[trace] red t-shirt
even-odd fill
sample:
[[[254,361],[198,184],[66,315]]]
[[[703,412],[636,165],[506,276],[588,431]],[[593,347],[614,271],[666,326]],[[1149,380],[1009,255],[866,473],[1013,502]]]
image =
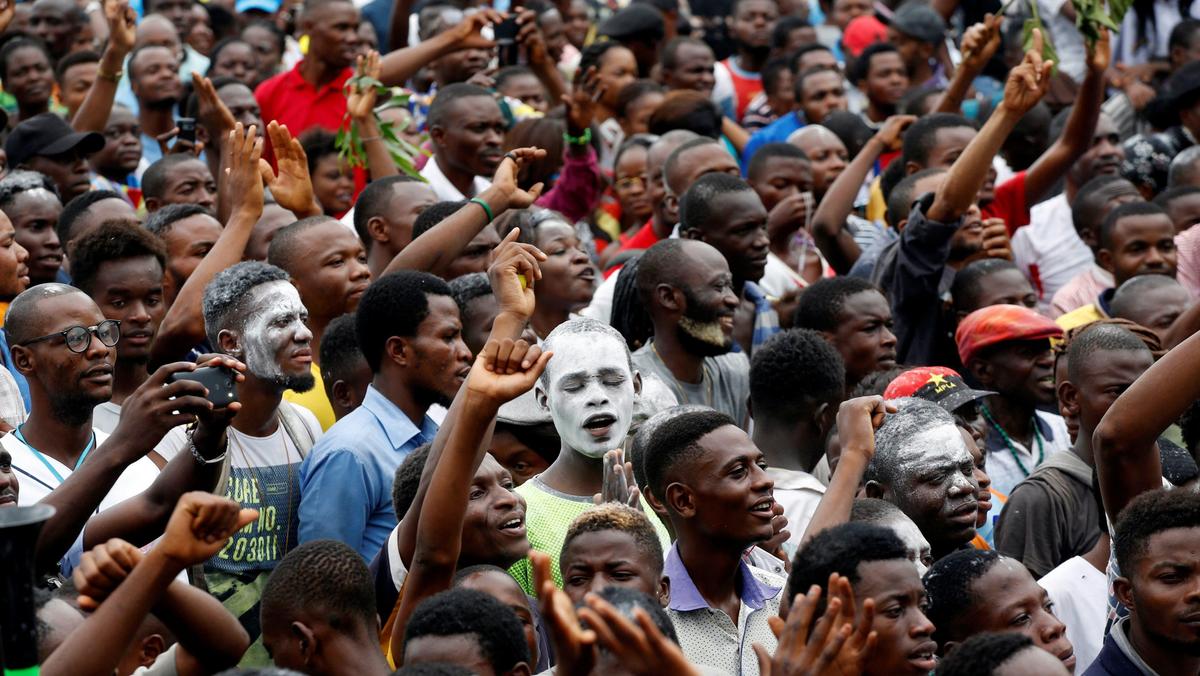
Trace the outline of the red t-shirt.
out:
[[[655,233],[652,226],[653,222],[653,218],[651,218],[633,234],[626,238],[623,234],[620,244],[620,250],[638,250],[647,249],[656,243],[661,240]],[[622,266],[615,266],[605,271],[604,276],[606,279],[617,272]]]
[[[981,210],[984,218],[1003,218],[1007,226],[1008,233],[1011,237],[1016,230],[1030,223],[1031,216],[1026,200],[1025,184],[1026,172],[1022,170],[1006,181],[996,186],[993,201]]]

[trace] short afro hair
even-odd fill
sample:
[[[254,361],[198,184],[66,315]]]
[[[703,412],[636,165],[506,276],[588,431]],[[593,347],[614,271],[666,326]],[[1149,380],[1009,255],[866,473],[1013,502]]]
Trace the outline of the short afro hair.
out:
[[[337,380],[345,380],[360,362],[364,361],[357,339],[355,315],[349,313],[337,317],[328,324],[321,338],[319,352],[319,364],[323,380],[331,385]]]
[[[423,471],[431,450],[431,443],[426,443],[418,447],[408,454],[395,470],[392,494],[393,507],[397,521],[402,520],[407,513],[415,499]]]
[[[305,218],[278,229],[268,245],[267,262],[280,268],[292,275],[299,260],[303,255],[302,242],[305,232],[315,227],[329,223],[340,223],[335,219],[326,215],[317,215]]]
[[[908,563],[907,551],[904,544],[892,530],[873,524],[851,522],[831,527],[818,533],[795,554],[785,589],[785,598],[792,599],[798,594],[804,594],[815,584],[825,591],[831,574],[836,573],[848,579],[852,586],[860,582],[859,567],[862,563],[900,559]],[[822,595],[819,612],[823,612],[827,595]]]
[[[587,533],[610,531],[618,531],[628,534],[634,541],[638,551],[650,564],[655,577],[661,576],[664,557],[662,545],[654,527],[647,516],[641,511],[620,503],[609,502],[586,510],[571,522],[566,532],[559,558],[560,573],[565,579],[566,573],[566,555],[567,551],[576,538]]]
[[[449,108],[458,100],[467,98],[484,97],[494,102],[495,101],[491,92],[483,87],[467,83],[455,83],[439,89],[430,106],[427,116],[427,125],[429,129],[445,126]]]
[[[1099,244],[1102,249],[1110,249],[1113,245],[1113,234],[1119,222],[1124,219],[1138,217],[1160,215],[1170,221],[1169,215],[1163,208],[1151,202],[1136,201],[1119,205],[1110,211],[1101,223],[1099,234]]]
[[[161,238],[165,238],[175,223],[194,216],[201,215],[213,216],[212,212],[202,206],[195,204],[172,204],[167,205],[148,215],[143,225],[146,230]]]
[[[305,153],[310,175],[315,176],[320,161],[326,157],[338,155],[339,151],[336,142],[336,134],[320,127],[313,127],[301,134],[298,139]]]
[[[1082,185],[1078,190],[1071,204],[1072,222],[1077,234],[1092,229],[1098,234],[1102,222],[1109,211],[1108,204],[1114,198],[1123,194],[1135,196],[1140,200],[1141,196],[1136,187],[1128,180],[1118,175],[1101,175],[1093,178]],[[1107,198],[1102,201],[1097,200],[1101,197]]]
[[[250,290],[264,284],[277,281],[287,281],[289,277],[285,271],[275,266],[258,261],[243,261],[221,271],[205,286],[202,302],[202,309],[207,337],[211,345],[215,346],[219,344],[218,336],[222,330],[232,328],[241,331],[245,318],[246,303],[250,300]]]
[[[468,201],[439,201],[429,206],[421,212],[415,220],[412,230],[412,239],[414,240],[465,206]]]
[[[886,523],[898,517],[908,518],[899,507],[888,501],[876,498],[856,498],[851,505],[850,522],[858,522],[879,525]]]
[[[877,287],[866,280],[856,277],[843,276],[819,280],[806,288],[796,309],[793,323],[793,327],[820,331],[835,331],[841,323],[843,307],[849,298],[860,293],[871,292],[881,293]]]
[[[521,623],[513,610],[488,594],[470,589],[458,588],[439,593],[423,601],[414,611],[406,627],[404,640],[405,646],[414,640],[427,637],[471,636],[478,643],[481,653],[497,674],[508,672],[520,663],[531,660]]]
[[[1015,632],[996,632],[979,634],[971,637],[958,646],[937,665],[934,676],[987,676],[995,673],[1000,666],[1025,649],[1034,648],[1032,640],[1024,634]]]
[[[719,139],[722,132],[722,112],[710,97],[701,92],[692,90],[674,90],[667,93],[663,101],[652,113],[648,121],[648,131],[652,134],[661,135],[676,129],[687,129],[709,139]]]
[[[1133,580],[1133,574],[1140,560],[1147,555],[1151,538],[1155,535],[1173,529],[1200,529],[1200,495],[1192,491],[1156,489],[1139,495],[1124,508],[1116,520],[1113,546],[1118,565],[1123,577]]]
[[[900,53],[895,45],[885,42],[876,42],[867,46],[853,62],[847,74],[849,80],[856,85],[867,79],[869,75],[871,59],[877,55],[882,54]]]
[[[935,113],[918,118],[905,132],[902,139],[902,158],[904,162],[912,162],[923,168],[928,168],[929,158],[936,144],[937,135],[941,130],[962,127],[969,128],[974,131],[975,127],[967,118],[961,115],[952,113]]]
[[[370,219],[382,215],[388,211],[394,187],[399,184],[420,182],[419,180],[406,175],[401,174],[381,178],[371,181],[360,193],[354,205],[353,226],[365,247],[369,252],[374,242],[367,229],[367,224]]]
[[[633,439],[629,446],[627,460],[632,463],[635,481],[644,493],[650,492],[645,469],[645,458],[656,451],[651,445],[652,434],[664,422],[686,412],[705,411],[711,410],[710,407],[698,404],[681,404],[658,411],[642,422],[634,434]]]
[[[108,221],[78,239],[72,246],[70,259],[71,263],[72,283],[89,295],[93,295],[95,278],[104,262],[114,262],[135,258],[152,257],[157,261],[160,271],[166,266],[166,249],[161,240],[137,225],[120,221]]]
[[[7,211],[11,206],[19,194],[36,190],[44,190],[50,192],[57,199],[59,195],[56,185],[48,176],[32,170],[15,170],[0,179],[0,209]]]
[[[665,491],[669,478],[678,474],[674,471],[682,463],[693,460],[701,454],[700,440],[709,433],[726,426],[736,426],[735,422],[726,414],[713,410],[704,410],[681,413],[662,421],[654,430],[650,438],[650,445],[655,451],[642,459],[647,477],[648,487],[654,495],[665,501]]]
[[[776,158],[784,158],[793,159],[804,162],[809,162],[808,156],[798,147],[788,143],[777,142],[764,144],[758,148],[750,160],[746,173],[748,180],[758,180],[759,176],[765,171],[770,160]]]
[[[1082,371],[1093,360],[1106,361],[1105,354],[1118,351],[1143,353],[1152,359],[1152,354],[1141,339],[1129,330],[1119,325],[1096,323],[1073,335],[1067,349],[1067,378],[1078,387],[1081,383]]]
[[[750,395],[755,418],[778,421],[795,420],[805,412],[823,403],[835,404],[841,401],[845,392],[845,369],[840,353],[817,332],[809,329],[791,329],[775,335],[753,353],[750,370]]]
[[[971,548],[957,550],[934,562],[923,578],[928,604],[925,614],[935,627],[934,639],[940,646],[951,640],[959,640],[967,629],[960,620],[972,610],[977,599],[971,590],[975,582],[988,572],[1004,557],[994,550],[979,550]]]
[[[886,209],[885,218],[891,227],[898,228],[900,223],[909,217],[913,203],[922,196],[915,193],[917,183],[928,177],[948,173],[944,168],[927,168],[901,178],[886,194]]]
[[[65,249],[74,238],[76,223],[88,213],[91,206],[101,201],[109,199],[126,200],[119,193],[109,190],[91,190],[76,197],[67,202],[60,213],[55,229],[61,244]]]
[[[143,174],[141,185],[144,198],[162,199],[165,193],[167,176],[171,169],[188,162],[199,162],[203,164],[197,157],[189,153],[176,153],[166,155],[149,165]],[[129,62],[132,64],[132,57]]]
[[[459,309],[460,315],[465,318],[469,304],[474,300],[488,296],[494,295],[487,273],[477,272],[460,276],[448,282],[454,299]]]
[[[669,153],[663,165],[663,175],[664,185],[669,192],[673,193],[674,189],[670,184],[669,177],[674,173],[676,168],[682,160],[682,156],[695,148],[713,145],[719,145],[717,141],[709,137],[696,135],[689,138],[680,144]],[[691,131],[689,130],[671,130],[675,131]],[[686,192],[687,185],[684,189]]]
[[[718,212],[716,202],[720,196],[743,192],[753,192],[751,186],[741,178],[722,173],[710,173],[699,178],[689,187],[680,199],[679,218],[681,231],[706,231],[727,222],[727,214]]]
[[[260,612],[262,627],[272,623],[289,623],[299,616],[319,617],[342,634],[354,634],[365,629],[369,631],[378,622],[372,576],[361,556],[346,544],[330,539],[305,542],[287,554],[272,571],[262,592]]]
[[[954,307],[958,312],[969,313],[980,308],[980,296],[984,289],[986,279],[992,274],[1010,270],[1020,272],[1016,264],[1009,260],[1000,258],[984,258],[970,263],[957,272],[954,276],[950,291]]]
[[[679,644],[677,632],[669,615],[658,600],[642,592],[625,587],[611,586],[603,588],[597,595],[613,606],[624,617],[636,623],[633,610],[640,607],[649,617],[661,633],[674,644]]]
[[[373,374],[378,373],[382,363],[387,341],[394,336],[411,337],[415,336],[421,323],[429,316],[428,295],[452,296],[451,289],[444,280],[426,272],[403,270],[385,275],[373,282],[362,296],[356,315],[356,327],[359,346]]]

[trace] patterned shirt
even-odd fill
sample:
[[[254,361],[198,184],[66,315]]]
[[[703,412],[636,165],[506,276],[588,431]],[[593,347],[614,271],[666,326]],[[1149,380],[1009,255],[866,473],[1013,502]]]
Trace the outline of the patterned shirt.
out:
[[[741,674],[756,676],[760,673],[756,654],[752,647],[756,642],[773,654],[777,641],[768,624],[768,618],[778,615],[785,578],[742,561],[739,567],[738,582],[741,602],[736,626],[725,612],[712,608],[696,588],[675,545],[668,551],[663,572],[670,579],[671,595],[667,611],[677,632],[680,646],[688,660],[696,664],[716,668],[727,674]]]
[[[782,331],[777,314],[768,297],[758,285],[752,282],[745,282],[743,297],[755,304],[755,315],[752,342],[752,350],[756,349],[776,334]]]

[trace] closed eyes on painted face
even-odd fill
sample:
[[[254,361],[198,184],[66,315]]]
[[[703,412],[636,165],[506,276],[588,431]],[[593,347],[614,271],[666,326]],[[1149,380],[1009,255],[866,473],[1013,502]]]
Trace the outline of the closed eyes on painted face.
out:
[[[628,432],[639,387],[636,376],[631,372],[628,352],[625,346],[610,336],[596,333],[556,335],[552,347],[554,354],[546,372],[547,390],[539,385],[558,433],[566,446],[592,458],[598,458],[622,444]]]

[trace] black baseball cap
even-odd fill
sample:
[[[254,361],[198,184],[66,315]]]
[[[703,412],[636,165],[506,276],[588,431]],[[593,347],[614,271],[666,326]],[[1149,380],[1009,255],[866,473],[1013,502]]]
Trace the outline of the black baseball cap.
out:
[[[601,23],[598,29],[599,34],[615,39],[634,37],[648,34],[663,37],[665,30],[665,24],[662,12],[650,4],[636,3],[620,10]]]
[[[101,134],[94,132],[76,132],[65,120],[53,113],[42,113],[21,122],[11,131],[5,144],[5,149],[10,167],[15,167],[36,156],[54,156],[77,150],[87,156],[103,149],[105,141]]]
[[[946,26],[944,19],[934,9],[918,0],[910,0],[894,13],[891,20],[891,26],[898,31],[926,43],[937,43],[945,38]]]

